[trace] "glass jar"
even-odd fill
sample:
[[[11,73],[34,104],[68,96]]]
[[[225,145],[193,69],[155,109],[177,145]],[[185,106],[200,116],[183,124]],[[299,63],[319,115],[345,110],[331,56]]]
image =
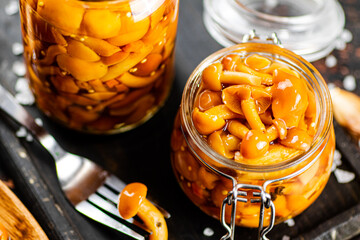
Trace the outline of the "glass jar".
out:
[[[259,34],[265,35],[269,35],[273,32],[277,33],[284,46],[309,61],[314,61],[328,55],[335,48],[337,41],[340,37],[345,25],[345,15],[341,6],[337,0],[304,0],[300,1],[284,0],[225,0],[221,1],[215,0],[203,0],[204,4],[204,22],[207,29],[214,39],[222,45],[226,47],[242,42],[242,37],[252,29],[256,29]]]
[[[152,117],[164,103],[170,91],[173,75],[174,49],[178,17],[178,0],[116,0],[92,1],[70,0],[20,0],[21,23],[24,48],[24,56],[31,88],[35,96],[37,105],[46,115],[72,129],[90,133],[103,134],[119,133],[132,129]]]
[[[175,120],[171,140],[171,154],[172,166],[176,177],[182,189],[192,202],[204,212],[213,217],[221,219],[224,224],[231,222],[239,226],[248,227],[254,227],[271,226],[273,216],[276,224],[300,214],[314,202],[323,190],[330,176],[335,144],[330,97],[327,85],[317,70],[307,61],[290,51],[273,44],[250,42],[223,49],[209,56],[193,71],[184,89],[180,108]],[[237,56],[242,60],[254,54],[266,57],[272,61],[288,67],[305,81],[308,91],[313,93],[313,116],[314,122],[308,125],[308,129],[313,129],[313,137],[307,150],[291,155],[287,158],[282,159],[282,155],[267,155],[268,162],[252,161],[239,161],[227,158],[217,149],[210,147],[210,139],[205,132],[213,130],[206,129],[200,134],[194,121],[195,107],[199,105],[199,101],[208,102],[208,94],[203,100],[199,100],[199,91],[206,83],[201,79],[205,77],[203,73],[210,65],[224,62],[225,56]],[[230,131],[229,121],[225,123],[220,131]],[[234,151],[232,156],[239,154],[241,147]],[[217,107],[212,104],[209,111]],[[228,86],[222,82],[223,89]],[[275,209],[271,209],[271,202]],[[227,116],[226,121],[232,118]],[[212,141],[218,141],[214,137]],[[231,209],[235,209],[233,215]],[[219,116],[215,120],[223,117]],[[272,215],[271,210],[275,211]]]

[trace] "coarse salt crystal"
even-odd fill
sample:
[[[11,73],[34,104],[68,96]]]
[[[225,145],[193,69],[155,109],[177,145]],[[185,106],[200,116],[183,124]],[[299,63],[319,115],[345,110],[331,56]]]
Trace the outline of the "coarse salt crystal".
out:
[[[340,169],[336,169],[334,172],[336,178],[338,182],[342,184],[351,182],[351,181],[355,179],[355,174],[351,172],[344,170]]]
[[[35,122],[40,126],[43,126],[43,122],[42,119],[38,118],[35,118]]]
[[[335,171],[335,170],[337,167],[342,165],[342,161],[341,160],[342,156],[340,152],[336,149],[334,152],[333,163],[331,171]]]
[[[328,89],[330,90],[335,88],[337,86],[333,83],[328,83]]]
[[[331,168],[331,172],[335,171],[335,169],[338,169],[336,168],[342,165],[342,163],[341,159],[335,159],[335,157]]]
[[[343,80],[343,85],[346,90],[351,91],[355,90],[356,88],[356,80],[354,76],[352,75],[347,75]]]
[[[15,84],[15,90],[18,92],[30,91],[30,90],[27,80],[24,78],[18,78]]]
[[[291,227],[295,226],[295,222],[294,219],[291,218],[291,219],[286,220],[285,223],[290,227]]]
[[[27,105],[31,105],[33,104],[35,100],[33,95],[28,84],[28,81],[24,78],[18,78],[18,79],[15,85],[15,89],[17,92],[15,96],[15,97],[20,104]]]
[[[341,35],[341,39],[345,41],[347,43],[351,42],[353,40],[353,36],[352,32],[347,29],[344,29]]]
[[[212,229],[207,227],[207,228],[204,229],[203,234],[204,235],[208,237],[213,236],[214,232]]]
[[[27,135],[27,131],[25,127],[21,127],[17,130],[19,131],[16,131],[15,135],[20,138],[25,137]]]
[[[26,72],[25,64],[24,63],[19,61],[16,61],[13,63],[12,70],[17,76],[21,77],[25,76]]]
[[[33,142],[33,136],[31,134],[27,134],[26,139],[27,142]]]
[[[339,50],[345,50],[346,46],[346,42],[341,39],[338,39],[335,44],[336,49]]]
[[[334,161],[337,161],[341,160],[342,156],[342,155],[338,149],[335,149],[334,154]]]
[[[337,60],[335,56],[331,55],[330,55],[326,57],[325,62],[326,67],[331,68],[336,66],[337,64]]]
[[[15,96],[16,99],[20,104],[25,105],[30,105],[34,104],[35,100],[35,99],[32,93],[28,93],[25,92],[21,93],[17,93]]]
[[[4,8],[6,14],[10,16],[13,15],[15,15],[19,10],[19,5],[17,1],[14,1],[12,0],[5,6],[5,10]]]
[[[15,42],[14,44],[13,42],[12,49],[12,53],[17,56],[18,55],[24,54],[23,53],[24,49],[22,44],[17,42]]]

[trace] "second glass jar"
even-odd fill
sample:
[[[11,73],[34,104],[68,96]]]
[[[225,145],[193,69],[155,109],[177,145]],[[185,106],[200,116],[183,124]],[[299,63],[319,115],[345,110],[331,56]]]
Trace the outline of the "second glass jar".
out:
[[[170,91],[173,75],[174,48],[176,35],[178,15],[178,0],[157,0],[153,1],[135,0],[101,1],[55,0],[20,0],[21,20],[24,48],[24,55],[30,86],[33,91],[38,107],[47,115],[69,128],[90,133],[107,134],[122,132],[132,129],[152,117],[164,103]]]
[[[185,86],[180,109],[175,121],[171,139],[172,165],[177,179],[183,191],[201,210],[213,217],[219,218],[223,202],[235,187],[234,183],[265,187],[264,191],[268,192],[275,207],[275,224],[298,215],[312,204],[324,189],[330,175],[335,142],[332,120],[330,95],[325,82],[315,68],[309,63],[292,52],[272,44],[254,43],[244,43],[216,52],[203,61],[193,72]],[[248,118],[243,104],[243,115],[232,110],[240,107],[240,100],[246,97],[248,88],[252,91],[250,98],[258,98],[255,106],[267,111],[258,113],[266,128],[258,136],[266,139],[255,144],[258,149],[251,149],[250,144],[242,146],[244,139],[255,142],[259,139],[250,140],[249,129],[255,133],[258,126],[244,120]],[[247,202],[238,201],[235,216],[236,225],[246,227],[259,227],[260,203],[250,201],[256,190],[247,188],[241,190],[246,193]],[[305,92],[306,101],[285,93],[280,101],[281,109],[265,108],[277,103],[272,98],[265,101],[268,94],[292,88],[293,84],[300,84]],[[288,114],[286,104],[293,99],[295,104],[306,104],[306,113],[301,113],[302,120],[292,118],[296,112]],[[279,120],[274,115],[275,110],[291,117],[286,119],[288,138],[280,137]],[[204,81],[209,78],[208,73],[217,74],[220,67],[220,75],[223,86]],[[273,79],[274,69],[288,72],[284,80],[275,84]],[[300,144],[296,135],[311,136],[307,146]],[[264,225],[270,225],[270,209],[266,209],[264,219]],[[270,77],[259,86],[248,79],[257,79],[258,75],[263,79]],[[231,210],[225,207],[225,219],[229,224],[231,216]],[[259,153],[267,140],[269,145],[266,153]],[[258,68],[255,72],[253,63],[265,63],[267,64]],[[233,106],[230,112],[228,102]],[[290,142],[291,134],[295,135]],[[238,82],[232,86],[230,82]],[[234,98],[229,93],[235,93]]]

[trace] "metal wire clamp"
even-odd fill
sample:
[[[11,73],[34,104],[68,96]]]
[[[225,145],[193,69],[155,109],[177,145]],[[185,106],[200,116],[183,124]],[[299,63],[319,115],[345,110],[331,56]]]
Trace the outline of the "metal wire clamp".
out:
[[[221,216],[220,220],[222,224],[227,231],[227,234],[222,237],[221,240],[228,240],[226,239],[234,240],[235,234],[236,210],[238,201],[246,203],[250,197],[250,203],[260,203],[260,209],[258,235],[258,240],[268,240],[266,234],[273,228],[275,220],[275,207],[272,201],[269,193],[265,192],[261,186],[245,184],[239,184],[235,185],[233,189],[228,194],[226,198],[225,198],[221,207]],[[268,226],[264,228],[264,219],[265,209],[269,209],[270,208],[271,212],[270,218],[270,222]],[[231,206],[231,217],[230,226],[226,223],[226,205]],[[248,192],[243,190],[252,190],[252,196],[248,196]]]
[[[275,32],[272,33],[271,36],[267,36],[263,39],[261,36],[256,33],[255,29],[254,29],[249,32],[249,33],[244,35],[242,39],[242,43],[251,42],[251,41],[256,42],[263,42],[269,41],[278,46],[282,47],[282,44],[280,40]]]

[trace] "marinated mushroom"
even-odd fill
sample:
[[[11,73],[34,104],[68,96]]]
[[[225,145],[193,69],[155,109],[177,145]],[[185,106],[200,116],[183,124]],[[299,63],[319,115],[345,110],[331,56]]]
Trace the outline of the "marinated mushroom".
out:
[[[151,232],[149,239],[152,240],[168,240],[168,232],[166,222],[162,214],[146,197],[147,192],[147,188],[144,184],[140,183],[130,183],[124,188],[120,194],[119,198],[118,209],[120,214],[124,219],[128,219],[133,217],[136,215],[142,220],[144,224]]]

